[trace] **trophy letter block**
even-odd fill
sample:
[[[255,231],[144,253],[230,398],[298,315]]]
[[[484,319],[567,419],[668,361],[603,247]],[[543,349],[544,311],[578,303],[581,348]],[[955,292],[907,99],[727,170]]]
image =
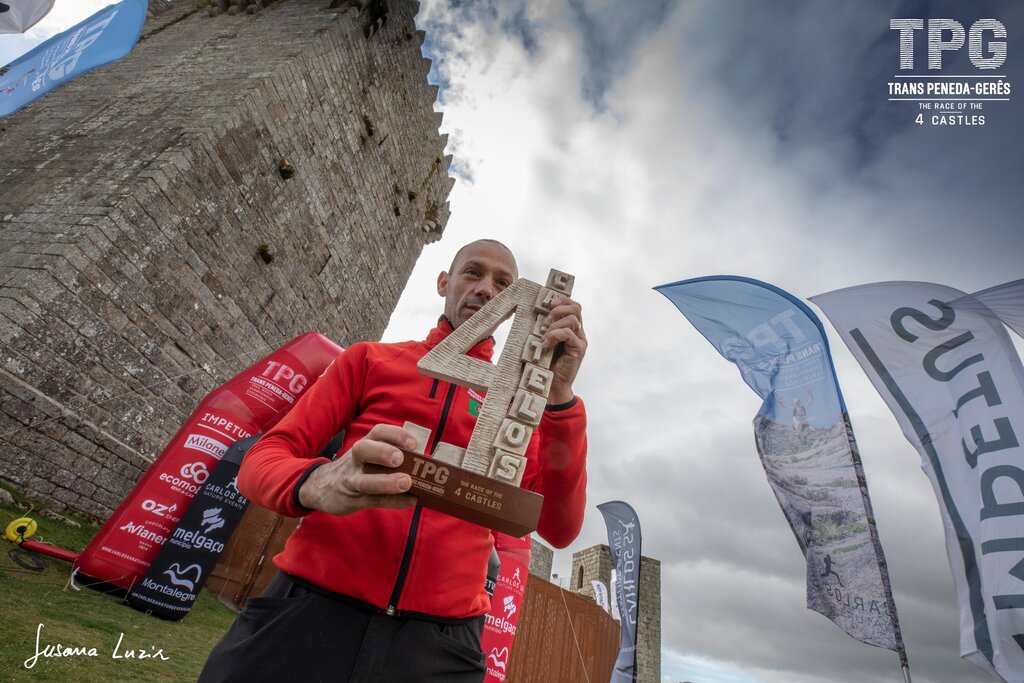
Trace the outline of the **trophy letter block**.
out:
[[[441,442],[432,457],[402,449],[406,456],[402,465],[395,469],[367,465],[373,472],[402,471],[412,476],[412,492],[422,505],[513,536],[524,536],[537,528],[543,497],[519,487],[526,467],[525,451],[543,413],[552,384],[553,349],[544,349],[540,339],[546,331],[545,319],[555,298],[572,295],[574,276],[552,269],[545,286],[521,278],[501,292],[423,357],[417,365],[423,374],[487,393],[466,450]],[[511,330],[496,365],[465,355],[474,345],[494,332],[508,317],[513,317]],[[422,427],[408,423],[404,426],[425,443]]]

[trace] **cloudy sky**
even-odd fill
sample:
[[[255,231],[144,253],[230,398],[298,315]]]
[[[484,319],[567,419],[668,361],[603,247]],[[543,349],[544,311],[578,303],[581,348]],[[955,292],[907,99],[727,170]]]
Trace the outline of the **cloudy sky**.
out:
[[[577,388],[589,406],[590,505],[582,534],[569,550],[556,553],[556,571],[567,575],[573,551],[607,541],[596,503],[618,498],[632,503],[643,524],[644,554],[661,560],[664,680],[703,683],[852,683],[902,680],[895,654],[857,643],[816,613],[805,610],[804,560],[767,483],[755,451],[751,422],[762,400],[653,286],[690,277],[730,273],[766,280],[803,298],[844,287],[884,280],[924,280],[971,291],[1023,277],[1024,150],[1019,123],[1024,117],[1015,89],[1009,102],[986,102],[984,127],[916,125],[917,103],[888,101],[887,84],[898,70],[898,34],[889,30],[889,18],[1000,19],[1010,34],[1005,73],[1014,88],[1023,87],[1024,9],[1019,3],[712,0],[424,1],[417,22],[429,35],[424,49],[432,59],[457,182],[451,196],[453,214],[442,241],[425,249],[385,338],[419,337],[441,310],[433,283],[458,246],[479,236],[500,238],[519,255],[521,274],[542,281],[552,266],[576,274],[575,297],[583,304],[590,347]],[[958,657],[958,613],[935,499],[917,454],[846,348],[826,323],[866,469],[915,683],[986,682],[990,677]],[[944,74],[976,73],[964,49],[944,59]],[[926,73],[923,31],[918,33],[917,73]]]
[[[23,34],[8,34],[0,35],[0,65],[6,64],[34,47],[47,38],[63,31],[87,18],[100,9],[108,5],[113,4],[113,0],[57,0],[52,10],[36,24]],[[7,5],[15,4],[8,0]]]
[[[583,303],[590,349],[576,388],[587,402],[590,422],[590,505],[583,532],[570,549],[556,553],[556,571],[567,575],[573,551],[607,541],[596,503],[619,498],[632,504],[642,519],[645,554],[662,561],[663,679],[701,683],[853,683],[901,680],[895,654],[855,642],[805,605],[804,562],[760,468],[750,423],[762,401],[653,286],[700,275],[733,274],[766,280],[803,298],[842,287],[884,280],[931,280],[969,292],[1023,277],[1024,149],[1020,126],[1024,112],[1015,89],[1009,101],[985,103],[985,126],[916,126],[917,104],[887,101],[887,86],[898,68],[898,38],[889,18],[999,18],[1010,32],[1004,72],[1014,88],[1024,87],[1024,6],[1011,2],[916,2],[756,0],[529,0],[423,0],[418,22],[428,33],[427,43],[457,181],[451,196],[453,214],[442,241],[425,249],[385,339],[420,337],[441,311],[433,283],[459,245],[482,236],[501,239],[518,254],[523,276],[542,281],[552,266],[577,275],[575,297]],[[935,498],[912,447],[839,338],[831,335],[835,361],[862,453],[915,683],[981,682],[992,680],[958,657],[958,616]],[[66,26],[108,2],[58,0],[54,19]],[[945,60],[943,73],[975,73],[965,50]],[[29,46],[5,35],[0,42],[0,64]],[[924,72],[924,39],[919,34],[916,59]]]

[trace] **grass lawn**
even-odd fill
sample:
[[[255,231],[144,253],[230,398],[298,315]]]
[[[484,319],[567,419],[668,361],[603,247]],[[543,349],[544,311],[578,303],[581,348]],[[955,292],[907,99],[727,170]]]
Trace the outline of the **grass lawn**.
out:
[[[209,652],[234,619],[234,613],[207,591],[202,592],[190,614],[180,622],[169,622],[147,615],[119,602],[116,598],[85,588],[79,591],[64,588],[70,574],[69,563],[45,557],[46,568],[38,574],[18,566],[8,552],[18,546],[5,540],[0,541],[0,680],[16,682],[25,681],[56,682],[195,681]],[[77,528],[17,509],[0,506],[0,533],[14,519],[28,515],[37,521],[39,529],[33,539],[49,542],[66,549],[81,551],[99,528],[84,522]],[[39,657],[30,670],[24,663],[36,653],[36,636],[39,624],[43,624],[39,648],[58,643],[67,647],[95,648],[97,656]],[[121,656],[134,649],[136,658],[114,659],[115,647]],[[138,658],[140,652],[154,655],[161,649],[163,657]]]

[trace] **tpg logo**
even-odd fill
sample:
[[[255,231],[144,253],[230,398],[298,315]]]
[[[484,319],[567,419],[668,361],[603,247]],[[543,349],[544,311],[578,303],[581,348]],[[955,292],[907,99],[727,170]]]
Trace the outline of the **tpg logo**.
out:
[[[1007,56],[1007,30],[1000,21],[990,18],[979,19],[973,23],[966,35],[963,24],[953,19],[938,18],[927,20],[928,69],[937,70],[942,68],[943,51],[959,51],[967,40],[970,60],[975,68],[991,70],[1002,66]],[[915,18],[890,19],[890,29],[900,31],[900,70],[915,69],[914,48],[915,31],[924,29],[926,20]]]
[[[296,371],[287,365],[276,361],[269,361],[265,369],[261,374],[262,377],[269,378],[272,382],[284,386],[287,382],[287,389],[291,392],[295,394],[301,393],[308,382],[307,378],[301,374],[297,374]]]
[[[75,32],[68,43],[58,55],[60,59],[51,66],[46,74],[50,79],[60,80],[70,75],[74,70],[79,59],[90,46],[99,39],[105,29],[113,20],[117,14],[115,10],[111,15],[104,20],[89,25]],[[32,90],[37,90],[39,86],[34,82]]]

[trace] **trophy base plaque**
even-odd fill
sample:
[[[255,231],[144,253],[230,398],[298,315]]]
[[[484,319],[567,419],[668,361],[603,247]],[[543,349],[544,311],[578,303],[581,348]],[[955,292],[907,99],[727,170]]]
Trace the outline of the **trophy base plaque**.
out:
[[[370,473],[383,473],[402,472],[410,475],[412,483],[409,493],[415,496],[423,506],[515,537],[522,537],[536,530],[544,497],[512,484],[502,482],[475,472],[430,458],[406,449],[400,449],[405,456],[402,464],[395,468],[366,464],[363,469]]]

